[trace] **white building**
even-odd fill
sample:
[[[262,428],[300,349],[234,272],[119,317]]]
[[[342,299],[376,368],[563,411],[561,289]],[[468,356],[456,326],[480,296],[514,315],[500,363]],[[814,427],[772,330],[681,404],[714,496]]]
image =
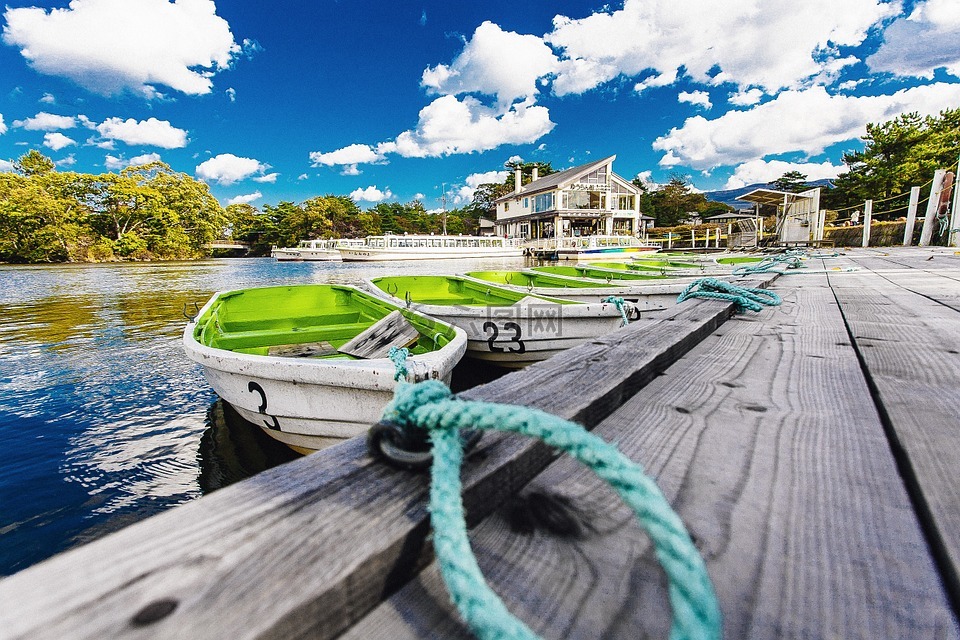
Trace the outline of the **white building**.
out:
[[[496,221],[498,234],[533,239],[556,237],[558,228],[564,237],[596,235],[637,235],[640,230],[639,189],[611,170],[615,155],[603,159],[539,178],[535,167],[531,182],[521,187],[520,169],[515,169],[515,192],[496,200]]]

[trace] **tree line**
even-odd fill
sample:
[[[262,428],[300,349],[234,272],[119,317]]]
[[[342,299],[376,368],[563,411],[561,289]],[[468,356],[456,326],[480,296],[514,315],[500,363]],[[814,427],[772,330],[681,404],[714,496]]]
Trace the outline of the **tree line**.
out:
[[[25,263],[163,259],[194,259],[210,255],[209,243],[227,239],[251,244],[251,255],[267,255],[272,246],[291,246],[304,239],[365,236],[387,233],[477,233],[479,217],[495,218],[495,200],[514,191],[514,169],[520,169],[522,185],[531,182],[534,167],[541,178],[556,172],[549,162],[506,162],[506,181],[479,185],[470,203],[442,214],[427,211],[421,202],[377,204],[363,211],[350,197],[330,194],[295,203],[285,201],[259,209],[246,203],[222,207],[205,184],[160,162],[125,168],[118,173],[88,174],[58,171],[52,160],[33,149],[15,161],[13,171],[0,173],[0,262]],[[917,113],[903,114],[887,122],[867,125],[863,150],[844,153],[843,160],[849,169],[821,193],[821,205],[832,210],[906,193],[911,187],[927,184],[936,169],[954,167],[960,154],[960,108],[921,118]],[[640,213],[653,217],[661,228],[683,223],[692,212],[705,218],[731,209],[694,190],[687,176],[676,174],[664,185],[650,185],[638,179]],[[780,190],[797,192],[809,188],[804,173],[789,172],[769,185]]]

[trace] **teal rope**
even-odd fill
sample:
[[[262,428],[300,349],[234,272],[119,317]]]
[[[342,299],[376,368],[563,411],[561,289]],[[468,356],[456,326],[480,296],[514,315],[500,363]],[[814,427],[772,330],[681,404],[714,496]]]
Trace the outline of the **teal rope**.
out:
[[[765,258],[755,265],[742,265],[733,269],[732,273],[735,275],[748,275],[773,271],[781,265],[785,265],[789,269],[796,269],[803,268],[801,258],[795,253],[788,253],[780,256],[770,256]]]
[[[442,575],[453,602],[463,618],[481,640],[525,640],[537,637],[524,623],[514,617],[486,583],[470,547],[465,523],[460,476],[463,453],[459,430],[465,428],[507,431],[540,438],[548,445],[564,451],[590,468],[609,484],[634,511],[653,542],[655,552],[668,578],[668,590],[673,612],[672,640],[721,638],[721,616],[714,591],[702,559],[682,523],[652,479],[645,475],[642,468],[600,438],[589,433],[581,426],[532,408],[455,399],[449,389],[437,380],[416,384],[401,383],[396,388],[394,398],[385,410],[382,418],[408,428],[427,429],[433,446],[429,511],[434,534],[434,547]]]
[[[392,346],[387,357],[395,364],[395,369],[394,380],[398,382],[406,380],[408,373],[406,365],[406,361],[409,355],[409,350],[406,348],[400,348]]]
[[[775,293],[766,289],[741,287],[724,281],[712,278],[702,278],[693,282],[682,291],[677,301],[679,303],[691,298],[699,298],[714,299],[734,302],[741,311],[745,310],[760,311],[763,305],[772,306],[779,306],[783,300]]]
[[[602,299],[601,302],[608,303],[613,303],[620,312],[622,319],[622,326],[626,326],[630,323],[625,308],[625,302],[622,297],[610,296]]]

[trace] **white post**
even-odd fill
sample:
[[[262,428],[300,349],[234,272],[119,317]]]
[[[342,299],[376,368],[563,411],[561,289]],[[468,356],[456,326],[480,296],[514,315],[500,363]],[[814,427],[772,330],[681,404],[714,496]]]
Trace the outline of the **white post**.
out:
[[[695,235],[695,231],[691,229],[691,248],[696,248],[695,239],[696,241]]]
[[[960,240],[958,240],[958,225],[960,225],[960,162],[958,162],[957,171],[955,172],[954,189],[954,194],[948,241],[948,246],[960,246]]]
[[[936,170],[930,191],[920,240],[918,246],[928,246],[931,240],[933,231],[933,226],[935,219],[946,170]]]
[[[864,219],[862,243],[862,247],[869,247],[870,243],[870,234],[872,210],[872,199],[865,200],[864,211]]]
[[[904,231],[903,242],[903,246],[911,246],[920,194],[920,187],[912,187],[911,190],[907,213],[907,218]]]
[[[815,238],[818,242],[822,242],[824,238],[825,232],[825,223],[826,209],[820,209],[818,213],[817,229],[816,234],[817,237]]]
[[[668,236],[667,240],[668,244],[668,250],[673,248],[672,247],[672,232],[668,232]]]
[[[727,237],[727,247],[729,250],[732,236],[733,223],[732,222],[728,222]]]

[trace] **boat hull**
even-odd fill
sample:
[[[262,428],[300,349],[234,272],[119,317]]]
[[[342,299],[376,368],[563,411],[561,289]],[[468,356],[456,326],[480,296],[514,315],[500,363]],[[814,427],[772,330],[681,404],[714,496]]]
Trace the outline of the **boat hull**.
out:
[[[417,260],[443,259],[484,258],[500,258],[519,257],[523,256],[523,249],[516,247],[492,248],[444,248],[431,249],[427,251],[421,248],[383,248],[345,248],[340,251],[342,260],[346,262]]]
[[[263,355],[211,346],[202,337],[205,330],[215,330],[231,339],[218,320],[211,320],[213,308],[220,296],[232,296],[238,292],[223,292],[215,295],[185,328],[183,338],[186,355],[201,366],[205,377],[214,391],[246,420],[260,427],[265,433],[301,452],[323,448],[333,442],[365,433],[379,419],[383,409],[393,396],[395,365],[388,358],[360,359],[330,359],[307,357],[286,357]],[[439,333],[427,341],[444,346],[411,356],[407,359],[408,381],[416,382],[434,378],[449,383],[453,369],[463,356],[467,345],[465,332],[428,318],[423,320],[423,329]],[[396,308],[352,287],[336,286],[342,296],[352,291],[390,309]],[[215,325],[215,329],[198,325],[198,318],[201,324]],[[330,286],[326,285],[306,285],[301,288]],[[447,343],[437,343],[441,334]],[[304,334],[309,329],[294,329]]]
[[[275,249],[271,252],[271,256],[279,261],[341,261],[340,251],[334,250],[285,249]]]

